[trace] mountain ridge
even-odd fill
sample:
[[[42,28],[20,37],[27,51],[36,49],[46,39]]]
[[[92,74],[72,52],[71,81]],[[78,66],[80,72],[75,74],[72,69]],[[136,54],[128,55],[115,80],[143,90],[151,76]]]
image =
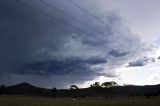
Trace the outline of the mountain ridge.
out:
[[[156,96],[160,95],[160,84],[154,85],[136,86],[133,85],[129,86],[117,86],[109,88],[84,88],[76,90],[66,89],[59,89],[53,88],[55,89],[50,89],[38,87],[26,82],[25,82],[14,85],[5,87],[1,87],[0,90],[0,94],[17,95],[27,95],[44,96],[50,96],[67,97],[73,97],[73,95],[77,95],[79,97],[86,96],[84,97],[91,96],[107,96],[111,95],[118,96],[144,96],[148,95],[152,96]]]

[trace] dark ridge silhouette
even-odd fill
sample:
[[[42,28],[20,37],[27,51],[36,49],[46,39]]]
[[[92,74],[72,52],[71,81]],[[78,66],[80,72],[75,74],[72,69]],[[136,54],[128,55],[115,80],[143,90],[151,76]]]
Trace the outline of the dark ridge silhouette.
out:
[[[136,96],[145,96],[148,98],[152,96],[159,96],[160,94],[160,83],[159,85],[155,85],[137,86],[132,86],[134,85],[126,86],[117,86],[108,88],[96,87],[92,87],[80,89],[57,89],[55,88],[51,89],[47,89],[34,86],[28,83],[25,82],[23,83],[11,86],[5,87],[4,85],[0,87],[0,94],[3,95],[24,95],[41,96],[59,97],[82,97],[80,98],[89,97],[95,97],[100,96],[104,97],[121,96],[131,97]]]
[[[48,96],[47,95],[49,96],[50,93],[48,89],[37,87],[25,82],[23,83],[22,83],[15,85],[6,87],[0,88],[0,92],[1,94],[16,95],[27,95],[42,96],[40,95],[44,96]]]
[[[36,88],[36,87],[26,82],[25,82],[12,86],[8,86],[8,88],[14,88],[19,89],[23,89]]]

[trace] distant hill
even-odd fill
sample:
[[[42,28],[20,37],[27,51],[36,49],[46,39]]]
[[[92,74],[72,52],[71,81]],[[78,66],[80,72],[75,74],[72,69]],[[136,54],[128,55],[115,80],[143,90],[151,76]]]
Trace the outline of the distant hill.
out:
[[[25,82],[23,83],[22,83],[15,85],[6,87],[0,88],[0,92],[2,92],[2,94],[6,94],[13,95],[13,94],[20,95],[38,95],[36,96],[43,95],[49,95],[49,93],[50,93],[48,89],[37,87]]]
[[[52,96],[57,97],[55,96],[62,97],[76,97],[97,96],[131,96],[156,96],[160,95],[160,85],[155,85],[137,86],[118,86],[110,88],[86,88],[77,90],[63,89],[58,89],[60,90],[54,89],[47,89],[34,86],[28,83],[25,82],[23,83],[11,86],[5,87],[0,87],[0,94],[2,95],[6,94],[11,95],[26,95],[43,96]]]
[[[27,89],[25,90],[30,89],[38,88],[28,83],[24,82],[25,83],[21,83],[16,85],[5,87],[7,88],[20,90],[23,89]]]

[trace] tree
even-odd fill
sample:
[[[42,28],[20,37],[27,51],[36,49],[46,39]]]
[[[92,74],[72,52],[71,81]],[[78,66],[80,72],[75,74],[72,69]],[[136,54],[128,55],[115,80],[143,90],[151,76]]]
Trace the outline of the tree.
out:
[[[99,82],[95,82],[95,83],[90,85],[91,88],[101,88],[100,83]]]
[[[5,93],[5,85],[0,85],[0,95]]]
[[[70,88],[71,91],[73,95],[72,95],[74,99],[78,97],[79,95],[79,90],[78,86],[74,85],[71,85]]]
[[[71,85],[70,88],[71,90],[75,90],[80,89],[75,85]]]
[[[116,82],[112,81],[108,82],[101,83],[103,84],[101,86],[105,88],[110,88],[118,85]]]
[[[123,84],[124,87],[135,86],[132,84]]]
[[[57,95],[57,90],[54,86],[51,90],[52,96],[54,99]]]

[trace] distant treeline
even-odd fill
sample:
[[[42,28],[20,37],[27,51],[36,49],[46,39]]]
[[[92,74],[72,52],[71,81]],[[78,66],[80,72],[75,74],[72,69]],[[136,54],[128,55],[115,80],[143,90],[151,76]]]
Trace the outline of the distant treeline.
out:
[[[148,98],[149,98],[152,96],[159,96],[160,94],[160,85],[137,86],[131,85],[118,86],[118,85],[116,82],[112,81],[110,82],[105,82],[101,84],[98,82],[93,83],[95,84],[91,84],[89,88],[85,88],[81,89],[79,88],[75,85],[71,85],[70,88],[71,89],[55,89],[57,88],[48,89],[37,87],[27,83],[22,83],[17,85],[4,87],[6,86],[5,85],[1,85],[0,88],[0,95],[23,95],[38,96],[42,96],[59,97],[70,97],[77,98],[94,97],[100,97],[111,98],[117,96],[124,96],[130,98],[128,97],[140,96],[144,96]]]

